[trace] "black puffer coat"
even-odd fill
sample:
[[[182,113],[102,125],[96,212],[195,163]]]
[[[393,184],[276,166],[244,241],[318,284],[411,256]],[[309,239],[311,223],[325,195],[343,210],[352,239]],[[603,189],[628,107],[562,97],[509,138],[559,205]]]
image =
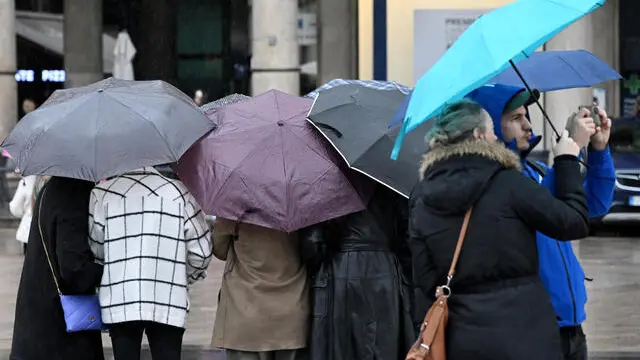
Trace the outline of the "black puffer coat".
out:
[[[409,229],[416,284],[432,302],[436,286],[444,284],[452,258],[465,211],[473,205],[473,210],[467,234],[451,286],[453,294],[449,300],[449,321],[447,335],[447,360],[539,360],[561,359],[561,350],[559,332],[549,297],[538,276],[538,260],[535,230],[554,238],[564,240],[581,238],[588,234],[588,210],[578,162],[575,156],[560,156],[555,159],[556,183],[556,198],[547,190],[522,175],[518,169],[519,159],[502,145],[474,140],[432,150],[428,153],[423,164],[424,178],[415,190],[410,200],[410,222]]]
[[[309,346],[310,360],[387,360],[396,360],[404,357],[415,339],[411,319],[410,254],[406,243],[407,209],[406,201],[385,188],[379,187],[375,191],[367,210],[327,222],[302,231],[301,238],[302,253],[313,277],[312,300],[313,314]]]

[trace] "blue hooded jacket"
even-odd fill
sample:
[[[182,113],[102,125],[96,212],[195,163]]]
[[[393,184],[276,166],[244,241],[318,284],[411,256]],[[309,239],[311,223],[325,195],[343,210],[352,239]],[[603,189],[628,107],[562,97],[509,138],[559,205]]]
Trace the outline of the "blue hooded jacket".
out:
[[[579,326],[586,318],[585,306],[587,299],[584,272],[573,250],[571,243],[558,241],[538,232],[537,239],[539,262],[539,272],[541,279],[550,295],[557,319],[560,327]],[[532,136],[530,149],[524,152],[518,151],[515,140],[509,143],[505,142],[501,129],[501,119],[503,111],[509,101],[518,93],[526,89],[519,87],[514,87],[496,84],[488,84],[473,91],[466,97],[481,104],[493,119],[496,135],[511,149],[520,154],[523,164],[523,173],[536,181],[554,193],[554,170],[539,161],[537,165],[545,170],[543,175],[526,162],[526,156],[540,142],[541,136]],[[589,150],[587,160],[588,169],[585,182],[589,212],[591,217],[603,216],[608,212],[612,202],[615,184],[615,168],[608,148],[603,151]]]

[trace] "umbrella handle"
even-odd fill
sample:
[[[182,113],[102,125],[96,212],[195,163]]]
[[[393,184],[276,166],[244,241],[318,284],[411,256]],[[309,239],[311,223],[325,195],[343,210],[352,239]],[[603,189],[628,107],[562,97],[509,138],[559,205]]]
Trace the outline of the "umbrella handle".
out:
[[[335,134],[338,138],[342,138],[343,136],[343,134],[338,130],[334,127],[330,125],[322,123],[316,122],[314,122],[314,126],[315,125],[318,127],[329,130],[335,133]]]

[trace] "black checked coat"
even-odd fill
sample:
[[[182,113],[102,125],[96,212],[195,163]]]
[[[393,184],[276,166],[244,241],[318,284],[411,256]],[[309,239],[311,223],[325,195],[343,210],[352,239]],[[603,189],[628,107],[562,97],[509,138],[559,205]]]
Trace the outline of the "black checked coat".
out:
[[[80,180],[53,177],[45,186],[37,198],[29,235],[28,249],[24,263],[16,301],[16,310],[10,360],[39,360],[43,359],[56,360],[100,360],[104,359],[100,332],[80,332],[72,334],[67,334],[62,310],[59,299],[43,248],[38,224],[41,220],[45,243],[50,254],[56,276],[60,279],[61,291],[65,294],[95,293],[96,287],[100,281],[103,267],[96,263],[89,247],[87,222],[89,198],[93,183]]]

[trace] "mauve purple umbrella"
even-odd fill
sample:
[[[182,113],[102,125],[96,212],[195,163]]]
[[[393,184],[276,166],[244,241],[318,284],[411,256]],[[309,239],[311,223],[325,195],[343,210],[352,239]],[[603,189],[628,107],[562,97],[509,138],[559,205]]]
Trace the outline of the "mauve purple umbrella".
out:
[[[364,209],[368,200],[370,183],[346,168],[344,162],[325,140],[305,119],[313,100],[273,90],[245,101],[221,107],[208,116],[219,126],[191,147],[178,162],[178,175],[193,194],[207,214],[257,225],[289,232]]]

